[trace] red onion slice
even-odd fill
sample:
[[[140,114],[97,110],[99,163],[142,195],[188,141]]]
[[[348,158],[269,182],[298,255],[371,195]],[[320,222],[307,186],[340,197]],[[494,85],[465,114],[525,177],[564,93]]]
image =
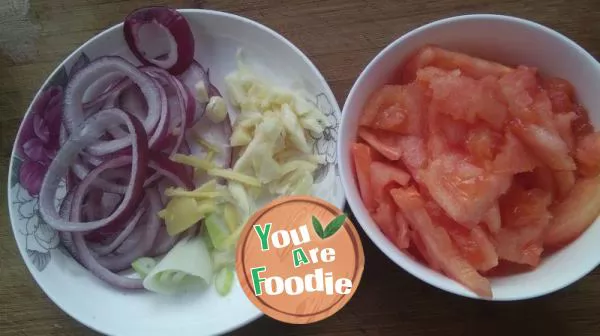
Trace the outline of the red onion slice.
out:
[[[119,275],[112,272],[104,267],[95,259],[85,241],[82,233],[77,232],[72,234],[73,239],[77,252],[78,257],[77,258],[82,264],[85,267],[93,274],[100,279],[116,287],[127,289],[143,289],[143,284],[141,279],[134,279]]]
[[[67,130],[70,134],[75,130],[80,129],[85,117],[83,111],[83,97],[88,87],[109,73],[120,73],[132,80],[135,84],[139,86],[146,99],[148,106],[147,118],[144,121],[144,127],[147,133],[152,133],[156,125],[159,121],[162,111],[166,108],[166,99],[163,92],[161,96],[162,88],[156,84],[153,80],[121,57],[110,56],[97,59],[76,74],[66,88],[65,98],[64,119]],[[122,138],[110,141],[101,141],[89,146],[88,151],[92,154],[100,156],[111,153],[127,147],[131,142],[131,140]]]
[[[145,65],[154,65],[167,70],[171,73],[176,75],[185,71],[190,65],[193,60],[195,44],[193,34],[188,23],[182,15],[173,9],[165,7],[145,7],[132,12],[125,20],[124,25],[124,33],[125,39],[132,53]],[[165,60],[154,59],[142,51],[142,42],[140,37],[141,29],[146,25],[151,25],[164,31],[167,36],[169,46],[169,50]]]
[[[179,163],[177,163],[169,159],[169,157],[162,153],[156,152],[151,152],[150,154],[149,167],[155,170],[156,172],[153,176],[146,181],[147,184],[151,184],[158,181],[163,176],[172,181],[176,185],[187,190],[192,190],[195,186],[185,166]]]
[[[106,255],[116,250],[131,233],[136,227],[140,221],[142,217],[148,210],[141,205],[137,210],[133,217],[128,221],[124,228],[110,243],[91,248],[93,251],[100,256]]]
[[[119,85],[123,79],[124,76],[121,73],[115,72],[113,73],[109,73],[101,77],[95,82],[90,85],[85,92],[82,98],[83,106],[83,110],[88,110],[94,108],[100,108],[106,99]]]
[[[154,245],[153,249],[149,253],[149,257],[154,257],[162,255],[168,252],[178,241],[180,237],[179,235],[173,236],[169,235],[164,227],[161,228],[159,232],[153,245]]]
[[[80,131],[69,139],[61,148],[50,165],[43,181],[39,197],[40,211],[43,219],[52,227],[61,231],[90,231],[129,218],[135,210],[136,204],[142,193],[142,187],[146,176],[148,147],[146,134],[140,122],[134,117],[118,109],[111,109],[102,111],[86,120]],[[123,200],[119,206],[111,216],[100,220],[83,223],[63,220],[57,212],[54,203],[60,181],[68,172],[70,167],[75,161],[80,152],[101,136],[108,128],[120,124],[126,125],[131,135],[132,160],[131,179]],[[75,190],[74,202],[80,202],[91,183],[103,170],[101,166],[91,171]]]
[[[162,221],[157,214],[162,209],[162,204],[160,201],[160,197],[155,189],[147,189],[147,195],[150,203],[150,207],[145,209],[145,215],[142,220],[146,224],[138,227],[138,229],[142,229],[143,234],[139,242],[131,249],[121,254],[112,256],[101,256],[96,259],[103,266],[109,270],[116,272],[130,268],[133,261],[149,253],[156,238],[162,223]]]

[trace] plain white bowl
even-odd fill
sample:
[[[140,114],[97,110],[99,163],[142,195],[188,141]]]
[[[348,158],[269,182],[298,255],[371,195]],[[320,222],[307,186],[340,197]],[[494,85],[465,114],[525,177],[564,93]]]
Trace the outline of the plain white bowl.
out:
[[[358,118],[367,99],[373,91],[389,81],[397,68],[417,49],[426,44],[435,44],[451,49],[512,65],[522,64],[537,67],[543,75],[557,76],[567,79],[575,86],[578,100],[587,108],[594,127],[600,126],[600,101],[597,96],[600,91],[600,66],[592,56],[574,42],[553,30],[533,22],[513,17],[494,15],[467,15],[440,20],[415,29],[396,40],[379,53],[365,68],[352,88],[343,109],[338,150],[341,175],[347,199],[358,221],[371,240],[395,263],[416,277],[434,286],[449,292],[467,297],[478,298],[475,294],[456,282],[414,260],[395,247],[379,230],[363,204],[355,181],[350,153],[350,145],[356,138]],[[493,300],[503,301],[527,299],[544,295],[566,287],[586,275],[600,264],[600,221],[596,222],[576,241],[554,254],[544,259],[539,267],[531,272],[492,279]]]
[[[22,179],[24,168],[32,163],[19,153],[19,145],[27,135],[21,126],[13,151],[9,179],[8,200],[12,227],[19,250],[31,274],[46,294],[65,312],[82,323],[104,334],[133,336],[198,335],[222,334],[247,324],[263,314],[246,297],[237,280],[231,293],[222,298],[212,286],[209,290],[171,297],[145,291],[125,291],[111,287],[94,276],[75,261],[60,245],[57,233],[41,220],[38,214],[38,197]],[[261,24],[239,16],[215,11],[189,9],[180,11],[189,22],[196,40],[195,59],[210,70],[211,81],[219,88],[225,88],[224,77],[236,69],[236,52],[242,47],[247,63],[261,68],[264,75],[274,74],[287,85],[301,84],[311,95],[313,101],[336,126],[340,120],[340,109],[327,83],[318,70],[302,52],[282,36]],[[42,102],[52,87],[64,87],[76,62],[88,62],[105,55],[118,55],[138,64],[126,45],[121,23],[102,32],[85,43],[65,59],[48,78],[33,100]],[[327,134],[316,141],[315,152],[326,154],[327,160],[319,168],[313,192],[338,207],[343,207],[345,200],[337,171],[334,130],[328,128]],[[36,112],[32,110],[33,102],[24,118],[29,121]]]

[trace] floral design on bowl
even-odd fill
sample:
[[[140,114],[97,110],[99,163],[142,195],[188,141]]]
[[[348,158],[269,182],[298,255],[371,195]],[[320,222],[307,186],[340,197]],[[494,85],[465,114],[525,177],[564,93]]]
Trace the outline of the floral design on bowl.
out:
[[[321,182],[329,172],[329,170],[333,168],[336,176],[340,176],[337,169],[337,155],[336,148],[341,115],[336,112],[332,104],[324,93],[320,93],[316,97],[314,104],[325,116],[326,120],[326,126],[322,134],[316,134],[311,132],[310,136],[315,140],[314,145],[313,152],[324,157],[324,163],[319,166],[315,173],[315,183]]]
[[[14,195],[12,205],[20,219],[26,223],[24,227],[18,230],[20,234],[25,236],[27,255],[38,271],[43,271],[51,260],[51,251],[59,246],[60,240],[58,233],[45,222],[39,214],[39,194],[44,177],[49,165],[55,156],[60,146],[60,137],[64,92],[69,79],[79,70],[90,62],[88,57],[82,53],[76,62],[67,73],[66,67],[61,67],[46,84],[31,106],[31,111],[25,118],[15,146],[15,153],[11,170],[10,185]],[[66,191],[64,184],[60,190]]]

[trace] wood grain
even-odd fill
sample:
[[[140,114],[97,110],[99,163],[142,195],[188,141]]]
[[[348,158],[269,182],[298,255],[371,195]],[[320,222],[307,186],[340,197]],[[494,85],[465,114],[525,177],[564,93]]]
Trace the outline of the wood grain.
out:
[[[37,56],[30,61],[16,63],[0,54],[0,167],[2,204],[0,213],[0,335],[12,336],[45,335],[96,335],[91,331],[67,316],[44,295],[27,271],[16,248],[7,214],[6,183],[9,155],[20,120],[36,90],[54,67],[79,45],[97,33],[118,22],[130,11],[138,6],[152,4],[169,4],[180,7],[200,7],[236,13],[258,21],[278,31],[292,41],[310,57],[328,80],[341,105],[354,80],[371,58],[387,44],[409,30],[432,20],[458,14],[471,13],[497,13],[514,15],[534,20],[558,30],[573,39],[596,56],[600,56],[600,2],[596,0],[563,1],[557,0],[320,0],[294,1],[257,0],[157,1],[127,0],[31,0],[31,17],[40,27],[40,35],[36,43]],[[600,271],[596,271],[567,289],[540,299],[517,303],[488,303],[464,299],[444,293],[425,284],[399,269],[371,244],[363,234],[366,263],[364,276],[356,294],[345,308],[327,320],[312,325],[300,326],[285,325],[264,317],[233,334],[239,335],[445,335],[585,335],[598,335],[600,331]]]

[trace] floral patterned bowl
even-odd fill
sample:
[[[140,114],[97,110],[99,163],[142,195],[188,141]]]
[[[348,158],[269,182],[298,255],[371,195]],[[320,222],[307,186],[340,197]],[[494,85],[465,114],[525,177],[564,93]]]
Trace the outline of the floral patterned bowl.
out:
[[[44,292],[64,311],[87,326],[105,334],[116,335],[194,335],[223,333],[243,325],[259,317],[260,313],[245,296],[238,283],[227,297],[220,297],[213,288],[202,293],[189,293],[183,296],[167,297],[150,292],[118,290],[99,280],[76,262],[62,246],[58,235],[39,215],[38,195],[48,166],[59,149],[59,130],[61,122],[64,90],[72,74],[92,60],[105,55],[119,55],[133,62],[136,58],[129,52],[122,33],[122,23],[101,33],[84,44],[63,61],[43,85],[31,104],[18,133],[11,160],[8,197],[11,222],[17,245],[30,272]],[[265,71],[275,72],[279,79],[296,79],[291,85],[301,84],[309,93],[314,94],[314,104],[326,114],[330,125],[323,134],[315,138],[314,151],[327,157],[316,173],[314,193],[341,208],[345,200],[338,174],[336,151],[337,132],[341,113],[333,94],[321,74],[305,55],[282,36],[256,22],[230,14],[201,10],[181,10],[191,26],[196,40],[195,59],[210,69],[212,82],[218,87],[224,87],[224,76],[235,69],[235,54],[240,47],[244,49],[248,62],[265,65]]]

